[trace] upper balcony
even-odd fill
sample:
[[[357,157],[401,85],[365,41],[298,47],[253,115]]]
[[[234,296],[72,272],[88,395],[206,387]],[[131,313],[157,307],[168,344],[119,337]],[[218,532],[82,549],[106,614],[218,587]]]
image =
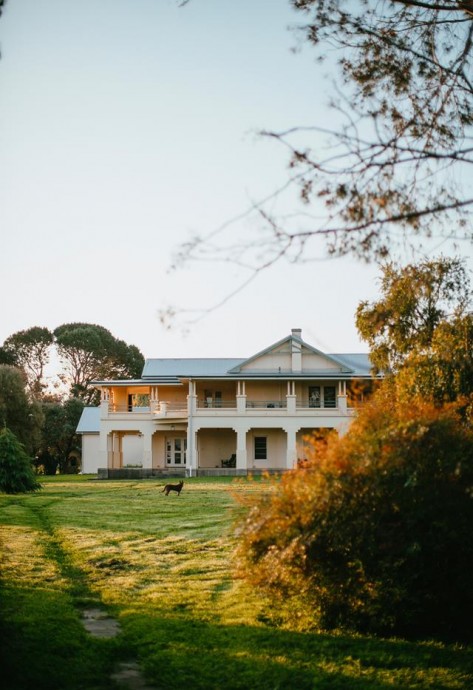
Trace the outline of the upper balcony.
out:
[[[190,409],[195,417],[226,417],[238,415],[255,416],[273,416],[277,417],[290,415],[313,416],[323,416],[329,414],[342,415],[353,414],[353,408],[348,404],[346,395],[339,395],[316,400],[294,395],[288,395],[279,399],[260,399],[241,395],[229,400],[208,400],[194,396],[188,396],[186,400],[176,401],[151,401],[149,406],[117,405],[107,401],[102,401],[102,416],[118,418],[151,419],[188,419]]]

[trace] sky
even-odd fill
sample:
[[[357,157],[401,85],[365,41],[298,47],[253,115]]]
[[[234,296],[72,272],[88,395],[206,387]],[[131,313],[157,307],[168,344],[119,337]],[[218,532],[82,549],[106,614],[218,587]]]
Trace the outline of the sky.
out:
[[[325,352],[363,352],[368,348],[358,338],[353,316],[359,302],[378,298],[378,268],[349,258],[293,264],[283,261],[263,272],[243,290],[237,290],[248,274],[230,263],[183,263],[178,249],[194,235],[208,235],[276,190],[288,178],[287,154],[279,144],[257,135],[261,129],[283,130],[294,125],[328,124],[332,115],[326,106],[331,86],[308,48],[298,49],[293,27],[301,20],[285,0],[193,0],[182,8],[173,0],[7,0],[0,22],[0,214],[1,241],[0,268],[0,342],[13,333],[34,326],[54,327],[72,322],[96,323],[109,329],[113,335],[139,347],[145,357],[247,357],[301,327],[303,339]],[[258,232],[258,225],[244,217],[229,226],[236,239]],[[178,314],[170,329],[164,328],[158,314],[170,307]],[[212,308],[237,289],[236,295],[218,308]]]

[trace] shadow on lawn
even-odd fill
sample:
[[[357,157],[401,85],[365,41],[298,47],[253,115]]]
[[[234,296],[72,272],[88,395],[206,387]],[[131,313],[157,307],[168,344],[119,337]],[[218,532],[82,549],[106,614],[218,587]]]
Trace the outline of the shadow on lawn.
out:
[[[120,652],[119,640],[95,639],[86,633],[69,594],[40,587],[32,589],[3,584],[0,588],[0,673],[2,690],[108,690],[116,687],[109,679]]]
[[[174,690],[277,690],[389,690],[413,688],[424,690],[473,687],[473,648],[339,635],[298,633],[265,627],[232,626],[202,622],[175,611],[168,616],[150,613],[128,613],[118,617],[124,631],[115,639],[103,640],[91,637],[83,628],[70,593],[39,588],[31,589],[11,586],[0,587],[2,688],[9,690],[108,690],[115,687],[110,677],[119,661],[138,659],[149,684],[157,689]]]
[[[260,690],[283,688],[287,690],[323,689],[344,690],[392,690],[396,688],[435,688],[466,687],[473,682],[473,650],[425,643],[413,643],[397,640],[380,640],[373,638],[323,634],[306,634],[261,627],[213,625],[183,617],[153,617],[149,615],[131,614],[121,619],[124,628],[124,638],[140,660],[149,682],[162,689],[190,688],[194,690],[239,689],[256,688]]]

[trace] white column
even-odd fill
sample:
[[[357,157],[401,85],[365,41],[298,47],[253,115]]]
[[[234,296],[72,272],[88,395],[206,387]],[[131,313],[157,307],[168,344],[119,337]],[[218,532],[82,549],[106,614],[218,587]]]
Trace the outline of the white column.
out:
[[[295,385],[295,381],[287,381],[287,393],[286,397],[287,405],[287,414],[296,414],[296,404]]]
[[[187,476],[191,477],[196,475],[199,464],[198,463],[198,454],[197,437],[198,429],[194,428],[193,420],[190,416],[187,431],[187,441],[186,464],[186,468]]]
[[[287,436],[286,469],[292,469],[296,466],[297,458],[296,432],[296,430],[292,428],[285,429]]]
[[[246,413],[246,392],[245,381],[238,381],[237,384],[237,396],[236,394],[237,410],[238,414],[242,414]]]
[[[189,387],[188,394],[187,398],[188,412],[189,417],[196,412],[197,404],[197,400],[196,393],[195,382],[189,380]]]
[[[108,433],[101,428],[99,435],[99,468],[108,468],[112,466],[109,463],[110,437]]]
[[[159,410],[158,389],[159,388],[155,386],[151,386],[150,389],[150,412],[154,414],[158,412]]]
[[[153,437],[152,432],[153,431],[147,430],[143,433],[143,469],[152,469],[152,441]]]
[[[112,457],[112,468],[118,468],[122,467],[123,463],[122,442],[122,438],[120,433],[116,432],[112,432],[112,436],[111,441],[112,449],[111,453]]]
[[[187,400],[188,406],[187,444],[186,459],[186,471],[188,476],[192,477],[197,468],[196,445],[196,433],[194,427],[194,423],[193,416],[197,408],[196,389],[195,381],[189,380],[189,388]]]
[[[235,429],[237,434],[236,465],[236,469],[245,470],[248,468],[247,457],[247,447],[246,443],[247,439],[247,428]]]
[[[337,404],[340,414],[346,415],[348,407],[347,404],[346,385],[346,381],[339,381],[339,387],[337,399]]]

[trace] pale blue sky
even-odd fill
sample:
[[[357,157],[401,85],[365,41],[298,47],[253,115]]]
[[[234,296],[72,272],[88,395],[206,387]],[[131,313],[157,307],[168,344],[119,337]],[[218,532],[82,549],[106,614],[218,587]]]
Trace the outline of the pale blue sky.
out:
[[[293,266],[284,262],[262,274],[246,290],[193,326],[185,337],[179,327],[165,332],[158,321],[158,310],[169,305],[191,309],[208,308],[240,283],[245,274],[230,265],[202,264],[167,273],[176,249],[193,234],[206,234],[277,188],[286,178],[287,153],[274,142],[259,139],[255,134],[260,128],[281,129],[295,125],[328,124],[331,115],[325,108],[329,86],[309,49],[294,53],[295,37],[287,28],[299,19],[285,0],[197,0],[180,9],[173,0],[8,0],[0,21],[0,222],[2,234],[0,342],[15,331],[35,325],[52,327],[77,320],[98,323],[110,329],[114,335],[138,346],[146,356],[248,356],[300,327],[307,342],[329,352],[365,351],[354,328],[354,312],[359,301],[376,297],[376,268],[348,259]],[[258,229],[244,220],[232,226],[237,236]]]

